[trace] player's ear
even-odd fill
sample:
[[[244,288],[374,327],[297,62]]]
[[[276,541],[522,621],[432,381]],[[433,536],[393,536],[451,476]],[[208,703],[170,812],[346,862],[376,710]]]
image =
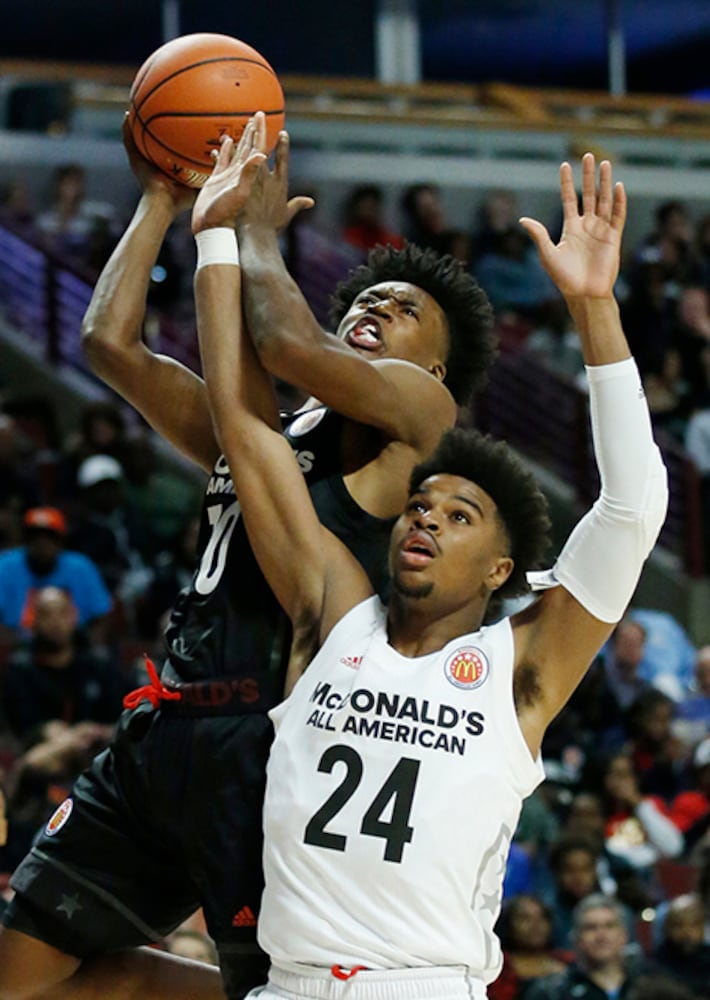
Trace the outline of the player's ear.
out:
[[[429,367],[429,371],[435,378],[441,382],[443,382],[447,373],[446,365],[441,360],[437,360]]]
[[[509,556],[502,556],[497,557],[486,578],[486,584],[490,591],[498,590],[506,581],[510,576],[514,567],[514,560]]]

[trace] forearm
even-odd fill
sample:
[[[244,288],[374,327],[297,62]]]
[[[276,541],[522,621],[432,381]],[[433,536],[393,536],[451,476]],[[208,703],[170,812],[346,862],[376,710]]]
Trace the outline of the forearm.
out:
[[[644,562],[654,544],[664,520],[667,504],[666,470],[652,435],[648,410],[636,367],[631,358],[587,368],[590,382],[590,404],[595,455],[601,478],[601,493],[594,506],[575,528],[558,558],[554,570],[555,577],[591,613],[601,621],[611,623],[620,619],[633,594]]]
[[[244,275],[243,296],[244,312],[248,331],[263,363],[269,371],[288,380],[293,374],[294,353],[288,347],[303,347],[311,337],[320,339],[322,332],[298,286],[286,269],[274,228],[252,223],[237,225],[240,259]]]
[[[203,370],[215,433],[228,459],[242,448],[249,446],[248,420],[255,416],[271,425],[277,420],[277,410],[267,377],[253,354],[253,347],[245,333],[241,313],[241,278],[239,266],[221,264],[198,268],[195,274],[194,283],[197,324]]]
[[[168,229],[174,218],[175,213],[171,200],[158,192],[141,198],[132,220],[99,277],[82,325],[82,344],[93,369],[101,375],[112,358],[141,344],[143,323],[152,270]]]
[[[579,336],[585,364],[591,366],[608,364],[623,360],[631,356],[621,322],[618,304],[612,295],[605,297],[566,297],[567,306]]]
[[[671,819],[662,814],[651,799],[644,799],[635,807],[634,814],[644,828],[648,840],[663,857],[676,857],[681,854],[684,846],[683,836]]]

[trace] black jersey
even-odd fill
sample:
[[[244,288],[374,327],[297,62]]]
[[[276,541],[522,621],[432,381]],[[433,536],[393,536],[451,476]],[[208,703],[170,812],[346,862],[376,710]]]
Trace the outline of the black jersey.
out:
[[[166,631],[168,658],[163,671],[164,679],[175,682],[190,682],[229,677],[260,678],[260,708],[264,708],[264,692],[269,691],[268,701],[275,703],[281,699],[291,637],[290,623],[273,595],[251,550],[226,460],[220,456],[206,488],[199,539],[199,565],[189,586],[179,594]],[[321,522],[346,544],[365,568],[376,590],[381,593],[386,585],[387,549],[393,520],[376,518],[361,509],[348,493],[341,474],[341,445],[343,418],[325,406],[284,417],[284,432],[293,448]]]

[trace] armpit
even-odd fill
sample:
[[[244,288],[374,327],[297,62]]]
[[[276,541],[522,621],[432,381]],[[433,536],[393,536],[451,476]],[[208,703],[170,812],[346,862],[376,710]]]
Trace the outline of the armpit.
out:
[[[522,709],[532,707],[538,702],[542,694],[539,679],[538,669],[534,666],[525,664],[517,667],[514,674],[513,690],[515,707],[518,714]]]

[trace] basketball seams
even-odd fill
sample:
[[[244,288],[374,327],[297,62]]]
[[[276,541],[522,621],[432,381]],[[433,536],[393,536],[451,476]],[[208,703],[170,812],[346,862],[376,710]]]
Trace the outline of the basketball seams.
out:
[[[267,143],[270,150],[274,148],[285,117],[285,100],[279,77],[261,54],[238,40],[218,35],[198,34],[175,39],[157,50],[139,70],[130,92],[129,124],[139,151],[167,177],[192,187],[201,187],[213,169],[213,161],[209,152],[218,146],[217,137],[226,132],[236,140],[256,111],[264,111],[267,121]]]
[[[194,69],[207,65],[215,63],[242,62],[257,66],[267,71],[278,82],[278,77],[268,63],[252,58],[232,56],[219,56],[198,61],[175,70],[163,78],[157,83],[136,104],[136,98],[141,85],[136,85],[133,90],[135,96],[131,96],[131,102],[137,113],[145,102],[162,87],[182,74]],[[148,67],[141,80],[141,84],[148,72]]]

